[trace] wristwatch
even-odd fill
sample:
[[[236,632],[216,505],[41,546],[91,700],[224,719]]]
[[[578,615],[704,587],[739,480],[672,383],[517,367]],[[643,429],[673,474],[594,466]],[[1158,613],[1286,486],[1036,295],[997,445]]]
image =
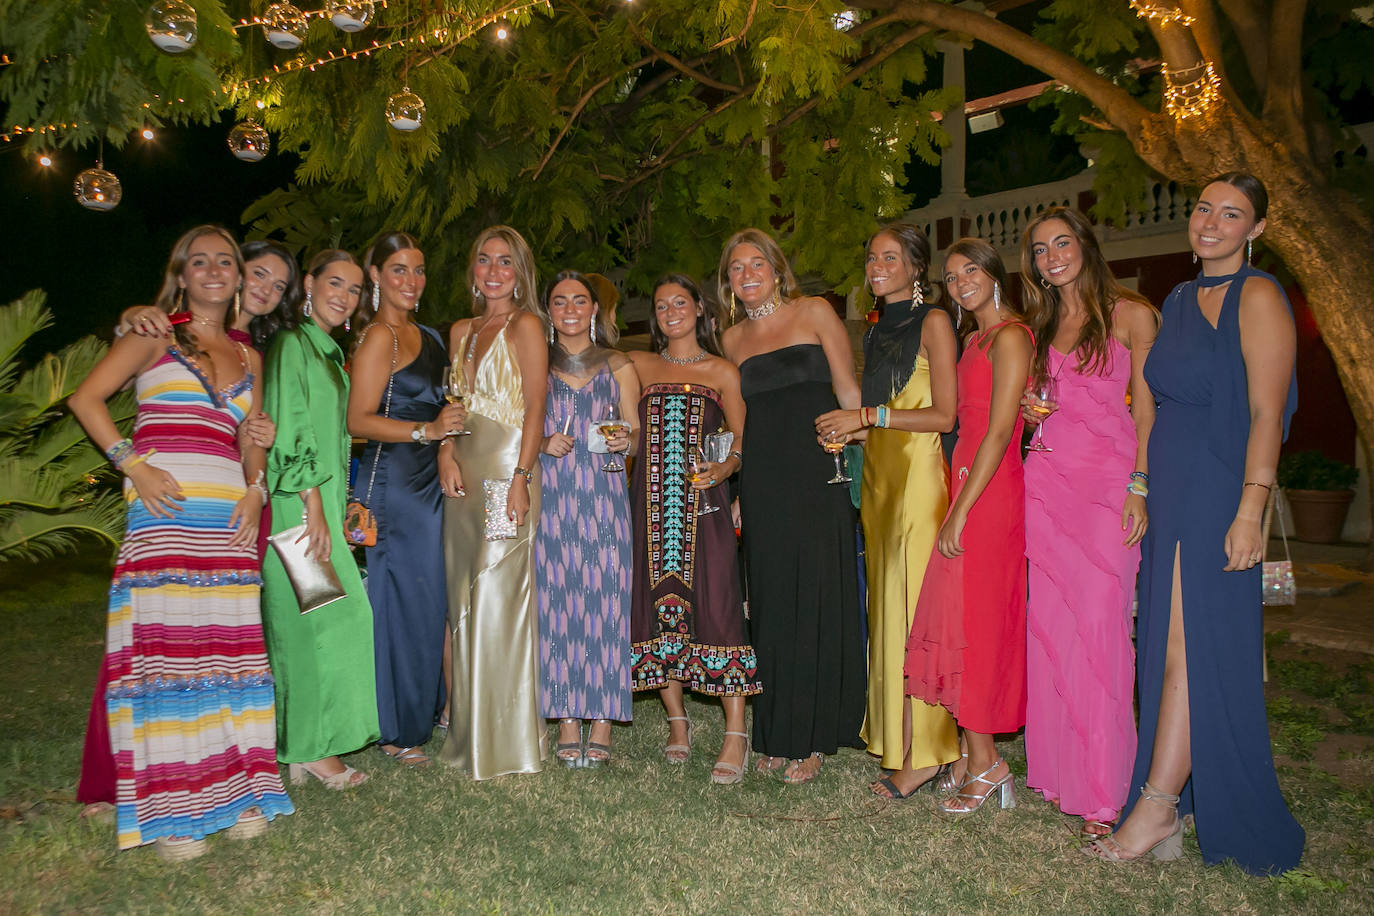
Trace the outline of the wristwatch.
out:
[[[413,441],[423,445],[429,444],[429,440],[425,434],[424,430],[425,426],[424,422],[420,422],[415,424],[411,432],[411,438]]]
[[[524,477],[527,481],[531,481],[533,476],[531,471],[522,467],[514,467],[513,475]]]

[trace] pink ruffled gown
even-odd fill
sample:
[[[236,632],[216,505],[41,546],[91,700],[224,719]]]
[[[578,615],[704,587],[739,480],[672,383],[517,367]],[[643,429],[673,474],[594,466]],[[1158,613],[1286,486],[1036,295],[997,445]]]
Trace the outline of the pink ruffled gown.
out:
[[[1059,805],[1064,813],[1096,820],[1114,821],[1126,799],[1137,740],[1133,714],[1134,656],[1131,641],[1131,604],[1139,562],[1139,547],[1124,547],[1121,513],[1136,455],[1136,433],[1125,401],[1130,379],[1130,351],[1112,338],[1105,366],[1079,374],[1076,355],[1065,356],[1050,347],[1048,369],[1057,379],[1059,408],[1044,421],[1043,441],[1053,452],[1028,452],[1025,462],[1026,532],[1029,585],[1027,616],[1027,706],[1025,738],[1029,786]]]

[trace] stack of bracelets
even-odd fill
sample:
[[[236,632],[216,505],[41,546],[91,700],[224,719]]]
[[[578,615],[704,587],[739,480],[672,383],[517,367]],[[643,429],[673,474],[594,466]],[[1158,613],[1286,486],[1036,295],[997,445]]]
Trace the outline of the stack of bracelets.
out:
[[[1126,487],[1126,491],[1130,494],[1146,497],[1148,496],[1148,474],[1142,471],[1133,471],[1130,475],[1130,480]]]
[[[859,408],[861,426],[866,427],[875,426],[879,428],[889,428],[890,414],[889,408],[883,405],[875,407],[863,407]]]
[[[157,452],[151,448],[148,453],[139,455],[130,440],[126,438],[118,441],[105,450],[105,455],[115,468],[126,475],[130,469]]]

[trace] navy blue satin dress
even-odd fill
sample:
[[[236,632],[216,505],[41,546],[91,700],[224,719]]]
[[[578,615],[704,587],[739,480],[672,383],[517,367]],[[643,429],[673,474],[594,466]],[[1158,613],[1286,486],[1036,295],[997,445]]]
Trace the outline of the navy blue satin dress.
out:
[[[437,473],[437,443],[425,445],[410,441],[395,443],[369,442],[360,460],[355,491],[372,509],[378,522],[377,546],[366,549],[368,594],[373,610],[380,743],[408,747],[422,744],[432,736],[436,711],[442,707],[442,651],[447,602],[442,533],[442,496]],[[421,349],[416,359],[395,371],[388,417],[413,422],[431,422],[444,404],[440,382],[448,357],[438,333],[421,325]],[[382,413],[386,404],[385,388],[376,409]],[[368,489],[375,459],[376,475]]]
[[[1192,774],[1180,794],[1179,814],[1194,813],[1199,846],[1208,865],[1230,860],[1251,874],[1277,874],[1298,865],[1306,836],[1287,808],[1275,776],[1262,685],[1261,568],[1225,573],[1224,537],[1235,517],[1242,489],[1250,417],[1245,368],[1240,346],[1239,299],[1243,282],[1277,282],[1270,276],[1247,266],[1236,276],[1227,291],[1215,330],[1197,307],[1197,285],[1214,285],[1226,278],[1202,278],[1177,286],[1163,305],[1161,330],[1145,364],[1144,374],[1159,406],[1149,441],[1149,527],[1142,544],[1137,642],[1140,715],[1138,750],[1132,780],[1134,788],[1143,785],[1149,774],[1159,711],[1169,627],[1174,553],[1178,547],[1187,661]],[[1296,379],[1291,381],[1284,416],[1284,436],[1296,403]],[[1122,814],[1127,816],[1139,797],[1133,795]]]

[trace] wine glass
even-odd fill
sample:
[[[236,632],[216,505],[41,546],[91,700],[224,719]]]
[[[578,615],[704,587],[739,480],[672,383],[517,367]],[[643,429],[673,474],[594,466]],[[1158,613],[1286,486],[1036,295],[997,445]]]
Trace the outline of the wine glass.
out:
[[[1034,398],[1031,407],[1032,412],[1041,418],[1037,426],[1035,435],[1027,448],[1028,451],[1043,452],[1050,452],[1054,450],[1043,443],[1043,429],[1047,418],[1057,407],[1057,380],[1053,377],[1047,377],[1038,384],[1034,392]]]
[[[464,381],[461,369],[456,369],[452,364],[444,368],[443,373],[442,386],[445,399],[449,404],[461,404],[464,399]],[[471,435],[471,431],[467,429],[452,431],[446,431],[444,436]]]
[[[835,467],[835,476],[826,482],[829,484],[847,484],[853,480],[844,473],[841,462],[845,443],[833,433],[827,435],[823,448],[826,452],[832,455]]]
[[[687,461],[689,473],[689,481],[695,483],[707,477],[702,469],[709,461],[702,448],[693,448],[688,452]],[[718,511],[720,507],[715,505],[709,494],[709,490],[701,493],[698,510],[695,515],[700,516]]]
[[[612,404],[607,409],[603,418],[598,425],[598,432],[607,439],[619,430],[628,428],[628,424],[619,418],[618,405]],[[625,470],[624,464],[620,462],[616,454],[610,451],[608,446],[607,461],[603,464],[601,470],[609,472],[620,472]]]

